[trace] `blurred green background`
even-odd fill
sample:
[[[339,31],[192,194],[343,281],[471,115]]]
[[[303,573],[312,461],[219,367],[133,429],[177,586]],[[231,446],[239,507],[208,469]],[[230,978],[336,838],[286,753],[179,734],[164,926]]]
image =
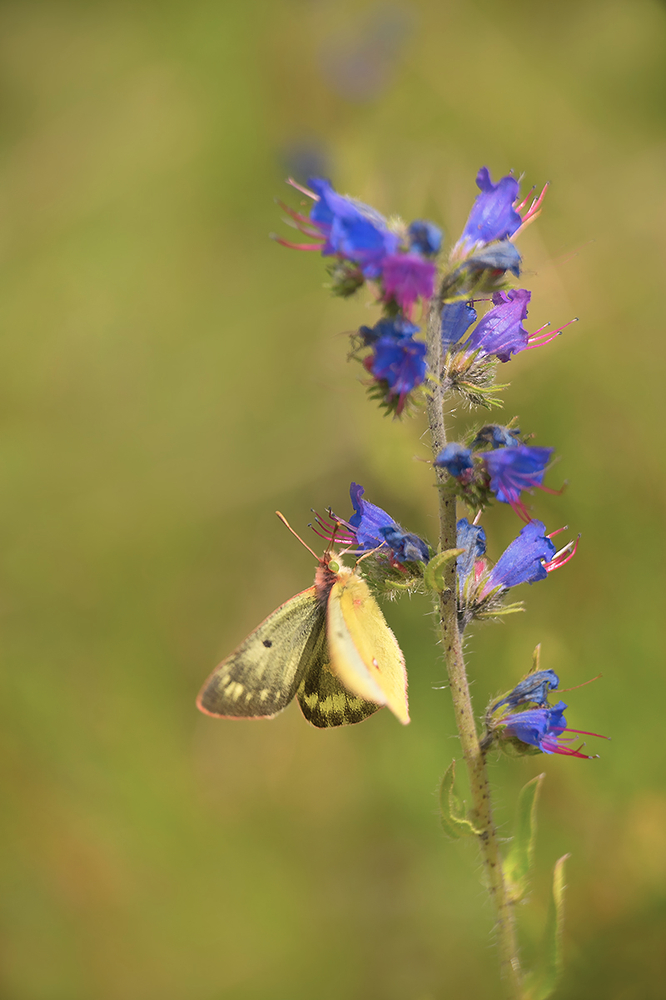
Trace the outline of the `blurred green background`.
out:
[[[266,237],[283,226],[273,196],[288,196],[284,176],[313,167],[384,212],[435,219],[456,239],[476,192],[476,170],[525,172],[525,184],[552,182],[543,216],[520,240],[533,300],[528,327],[582,317],[559,341],[504,366],[506,410],[562,456],[549,481],[571,483],[562,498],[537,494],[534,508],[552,529],[566,523],[583,538],[574,564],[523,594],[529,613],[476,629],[468,648],[477,709],[527,671],[535,642],[566,688],[602,672],[603,679],[568,696],[570,725],[612,735],[595,762],[542,757],[492,764],[501,831],[509,836],[516,795],[523,782],[545,769],[535,890],[519,916],[528,957],[544,923],[551,864],[570,850],[564,999],[654,1000],[665,997],[666,805],[664,778],[663,300],[658,296],[666,262],[666,8],[650,0],[531,2],[403,0],[395,4],[325,0],[22,1],[0,5],[0,381],[2,692],[1,1000],[441,1000],[498,996],[491,922],[474,845],[449,843],[439,829],[434,789],[458,746],[427,600],[405,599],[385,609],[408,657],[412,722],[405,730],[384,711],[358,727],[322,733],[307,726],[294,705],[271,724],[224,723],[197,715],[193,700],[207,673],[267,612],[312,581],[312,560],[274,518],[278,507],[303,531],[312,506],[346,512],[352,478],[405,525],[435,540],[435,505],[422,418],[392,423],[367,403],[343,334],[373,317],[367,295],[347,304],[328,297],[321,258],[282,249]],[[487,518],[491,555],[497,556],[519,525],[504,506]]]

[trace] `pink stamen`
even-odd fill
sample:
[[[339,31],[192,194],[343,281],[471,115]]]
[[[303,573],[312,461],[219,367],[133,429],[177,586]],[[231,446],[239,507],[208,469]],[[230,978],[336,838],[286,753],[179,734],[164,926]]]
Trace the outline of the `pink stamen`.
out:
[[[311,228],[314,234],[321,237],[321,234],[309,218],[301,213],[292,208],[280,199],[276,198],[275,200],[279,207],[284,211],[295,221]]]
[[[286,179],[286,183],[315,201],[319,201],[320,197],[310,190],[296,182],[292,177]]]
[[[580,538],[580,534],[575,541],[571,542],[556,553],[552,560],[543,564],[547,572],[551,572],[556,569],[560,568],[568,563],[573,558],[576,553]]]
[[[563,531],[568,530],[568,525],[567,525],[553,531],[546,536],[547,537],[551,539]]]
[[[539,211],[544,198],[551,182],[546,182],[539,196],[533,200],[532,204],[529,209],[523,217],[523,225],[527,224],[530,221],[535,218]]]
[[[513,206],[515,211],[519,214],[521,210],[527,203],[532,193],[535,189],[537,185],[533,185],[527,193],[523,201],[518,204]]]
[[[576,317],[555,330],[542,334],[539,332],[551,324],[547,323],[530,335],[528,339],[528,349],[538,346],[542,346],[550,342],[557,337],[570,325],[578,321],[578,317]]]
[[[558,490],[545,486],[539,483],[533,483],[532,485],[549,494],[558,496],[563,494],[566,489],[568,484],[566,483]]]
[[[286,240],[272,233],[271,238],[273,239],[279,244],[286,247],[299,250],[312,251],[321,251],[323,241],[323,237],[321,243],[307,244],[297,244]]]
[[[600,734],[591,733],[591,732],[577,730],[566,727],[566,730],[556,727],[551,730],[557,732],[565,732],[563,731],[574,733],[578,735],[586,735],[605,739],[610,741],[611,737]]]
[[[510,238],[511,242],[515,241],[525,228],[539,216],[540,212],[540,207],[546,192],[549,186],[549,182],[547,182],[538,198],[534,199],[527,212],[522,216],[523,220],[522,224],[519,228]]]

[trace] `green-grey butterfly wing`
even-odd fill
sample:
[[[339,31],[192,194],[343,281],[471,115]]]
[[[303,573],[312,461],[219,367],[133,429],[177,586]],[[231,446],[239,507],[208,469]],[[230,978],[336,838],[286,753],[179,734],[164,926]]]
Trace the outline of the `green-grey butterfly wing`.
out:
[[[298,702],[307,721],[319,728],[324,728],[353,724],[363,721],[382,707],[378,704],[366,701],[344,688],[331,669],[325,630],[321,629],[306,672],[301,681],[297,691]]]
[[[239,718],[272,718],[292,700],[312,662],[316,651],[325,639],[326,618],[325,611],[315,594],[315,588],[311,587],[293,597],[267,617],[237,648],[232,654],[220,663],[205,683],[197,699],[197,706],[204,713],[216,717]]]

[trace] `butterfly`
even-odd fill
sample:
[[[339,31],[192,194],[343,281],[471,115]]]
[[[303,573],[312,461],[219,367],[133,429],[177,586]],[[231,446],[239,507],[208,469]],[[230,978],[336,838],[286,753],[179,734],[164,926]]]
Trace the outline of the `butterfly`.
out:
[[[197,698],[197,707],[207,715],[226,718],[272,718],[296,698],[306,719],[316,727],[325,728],[361,722],[386,705],[404,725],[409,722],[406,673],[403,654],[365,580],[358,574],[358,562],[353,570],[340,564],[332,550],[319,557],[305,545],[318,561],[314,585],[288,600],[265,619],[211,674]],[[295,535],[286,521],[278,511],[278,515]]]

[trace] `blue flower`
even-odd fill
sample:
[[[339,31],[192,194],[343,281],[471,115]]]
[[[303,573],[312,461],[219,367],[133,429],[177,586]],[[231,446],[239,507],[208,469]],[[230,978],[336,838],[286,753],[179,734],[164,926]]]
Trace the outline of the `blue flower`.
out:
[[[471,449],[465,447],[457,442],[451,442],[442,449],[435,459],[433,464],[438,467],[444,468],[453,476],[457,478],[463,475],[465,471],[473,468],[472,454]]]
[[[480,526],[471,524],[466,517],[457,521],[457,538],[456,547],[466,550],[457,559],[458,589],[461,595],[468,579],[475,572],[478,560],[482,559],[486,551],[486,535],[484,529]],[[481,561],[481,567],[485,570],[485,561]]]
[[[398,523],[379,507],[363,499],[364,488],[352,482],[350,489],[350,496],[354,509],[354,513],[347,523],[337,518],[335,520],[349,530],[351,538],[340,538],[344,542],[354,545],[359,551],[369,551],[384,545],[390,550],[393,561],[399,563],[415,561],[429,562],[430,552],[428,544],[415,534],[404,531]]]
[[[462,301],[444,305],[441,314],[441,336],[444,349],[459,342],[477,318],[477,314],[471,301],[467,302]]]
[[[514,447],[522,443],[519,436],[520,432],[518,429],[514,430],[508,427],[500,425],[485,425],[478,433],[473,443],[473,447],[479,447],[485,444],[491,445],[493,449],[504,447]]]
[[[359,333],[365,346],[375,344],[380,338],[391,337],[397,340],[411,337],[421,329],[401,315],[393,317],[383,317],[372,327],[360,326]]]
[[[300,213],[282,205],[294,221],[298,229],[316,242],[297,244],[278,239],[281,244],[297,249],[320,251],[323,256],[335,256],[356,263],[366,278],[379,278],[381,271],[381,263],[385,256],[395,253],[400,245],[400,237],[389,229],[384,217],[373,208],[361,202],[338,194],[327,179],[311,178],[308,182],[309,188],[301,188],[293,182],[296,187],[315,201],[308,218]]]
[[[543,333],[547,323],[532,334],[527,331],[522,324],[527,315],[527,307],[532,294],[523,288],[504,292],[496,292],[492,298],[495,307],[484,315],[461,348],[467,353],[479,351],[482,356],[495,356],[502,362],[507,362],[514,355],[524,350],[542,346],[559,336],[568,323],[554,330]]]
[[[531,292],[521,289],[499,292],[493,295],[494,308],[489,311],[479,322],[464,345],[466,351],[479,351],[486,355],[493,355],[503,362],[509,361],[511,356],[527,348],[529,340],[529,334],[522,324],[527,315],[527,306],[531,298]]]
[[[473,206],[460,241],[468,240],[474,243],[478,242],[487,243],[513,236],[522,225],[523,220],[514,207],[519,191],[519,183],[511,174],[500,179],[497,184],[493,184],[487,167],[481,167],[475,181],[481,192],[477,197]]]
[[[326,179],[312,178],[307,182],[319,197],[310,211],[310,220],[315,223],[326,237],[326,242],[321,254],[325,256],[335,254],[358,263],[366,277],[375,278],[379,276],[383,259],[397,250],[400,242],[398,235],[390,231],[383,216],[371,207],[338,194]]]
[[[427,368],[426,361],[426,344],[415,340],[410,336],[395,336],[391,334],[383,334],[375,341],[373,354],[364,363],[375,379],[385,382],[388,388],[387,399],[398,399],[396,413],[401,413],[408,395],[425,380]]]
[[[568,705],[561,701],[552,707],[533,709],[518,713],[507,715],[496,724],[503,727],[500,732],[501,738],[512,738],[535,747],[540,751],[549,754],[559,754],[581,758],[591,759],[589,755],[581,754],[581,747],[575,749],[567,744],[579,735],[587,735],[605,738],[593,733],[569,729],[563,714]],[[575,735],[565,737],[564,732],[569,732]]]
[[[364,488],[353,482],[350,487],[350,498],[355,511],[347,524],[353,529],[357,546],[360,550],[370,550],[376,548],[384,543],[385,539],[380,533],[380,529],[384,528],[395,529],[399,527],[395,521],[382,509],[368,501],[363,499]]]
[[[508,271],[519,278],[522,259],[518,249],[508,240],[503,240],[475,251],[472,256],[465,260],[461,267],[471,272],[478,272],[488,270],[502,272]]]
[[[440,251],[442,243],[442,232],[434,223],[424,220],[415,220],[408,226],[408,236],[410,245],[412,249],[426,256],[434,256]]]
[[[548,565],[556,554],[556,547],[545,533],[545,525],[541,522],[532,520],[528,523],[506,549],[485,580],[481,596],[485,596],[498,587],[504,591],[523,583],[531,583],[546,579],[549,571]]]
[[[506,447],[482,453],[482,459],[490,478],[490,488],[499,502],[509,503],[526,522],[530,519],[524,504],[520,499],[521,492],[536,487],[546,489],[542,485],[545,470],[554,449],[542,447],[532,447],[520,444],[514,447]]]
[[[399,563],[418,561],[426,563],[430,560],[430,551],[428,545],[418,536],[413,533],[405,532],[397,525],[379,527],[379,532],[391,550],[394,560]]]
[[[402,311],[409,315],[415,302],[420,298],[427,300],[433,295],[436,266],[432,262],[425,260],[417,254],[396,253],[387,255],[383,259],[381,267],[382,280],[386,301],[394,300]]]
[[[491,712],[495,713],[499,708],[505,705],[509,708],[514,708],[521,704],[532,702],[541,706],[547,706],[547,699],[549,691],[558,689],[559,683],[558,675],[551,670],[544,670],[531,673],[516,685],[514,689],[504,698],[498,702],[492,707]]]

